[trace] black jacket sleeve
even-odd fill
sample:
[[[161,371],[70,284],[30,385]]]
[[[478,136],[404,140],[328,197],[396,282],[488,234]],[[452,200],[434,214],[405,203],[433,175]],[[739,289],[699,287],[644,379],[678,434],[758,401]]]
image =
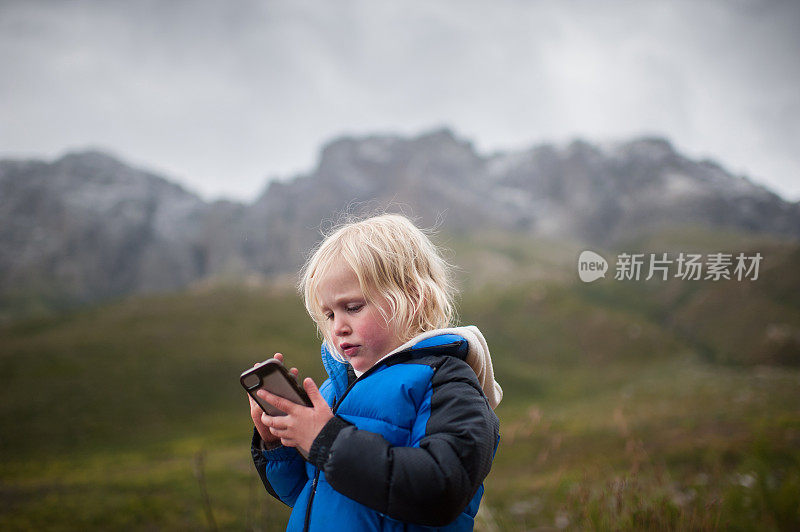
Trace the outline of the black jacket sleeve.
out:
[[[310,460],[323,470],[330,485],[339,492],[390,517],[406,522],[431,526],[443,526],[453,521],[465,508],[490,470],[495,448],[499,438],[499,420],[489,406],[472,369],[463,361],[453,357],[443,357],[437,361],[431,384],[430,416],[419,447],[393,447],[380,435],[359,429],[340,418],[331,420],[316,439],[310,453]]]
[[[258,432],[254,426],[251,444],[251,453],[255,467],[264,486],[270,495],[279,500],[281,499],[272,487],[266,475],[266,468],[267,462],[262,453],[262,440]]]

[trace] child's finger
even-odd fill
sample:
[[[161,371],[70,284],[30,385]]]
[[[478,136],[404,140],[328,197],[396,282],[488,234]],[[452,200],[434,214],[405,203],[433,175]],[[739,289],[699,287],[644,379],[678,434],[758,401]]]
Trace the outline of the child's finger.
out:
[[[286,414],[291,414],[300,406],[291,401],[273,394],[265,390],[261,389],[257,393],[260,397]]]
[[[315,408],[324,406],[325,408],[330,409],[329,405],[321,395],[318,388],[312,379],[309,377],[303,380],[303,385],[305,390],[308,396]]]
[[[290,370],[290,374],[291,372],[296,378],[299,374],[299,370],[295,367],[292,367]]]
[[[286,416],[270,416],[264,412],[261,417],[261,421],[265,426],[278,431],[285,431],[288,427],[286,420],[285,421]]]
[[[263,411],[263,410],[253,399],[250,395],[249,393],[247,394],[251,413],[251,417],[255,418],[258,417],[258,413]]]

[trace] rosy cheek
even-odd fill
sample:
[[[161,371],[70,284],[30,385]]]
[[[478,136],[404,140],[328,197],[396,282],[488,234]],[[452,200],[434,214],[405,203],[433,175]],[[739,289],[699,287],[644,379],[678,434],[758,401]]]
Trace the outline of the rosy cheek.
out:
[[[374,317],[370,317],[373,319],[368,319],[363,322],[360,329],[363,337],[368,340],[372,340],[380,337],[385,329],[382,319],[374,319]]]

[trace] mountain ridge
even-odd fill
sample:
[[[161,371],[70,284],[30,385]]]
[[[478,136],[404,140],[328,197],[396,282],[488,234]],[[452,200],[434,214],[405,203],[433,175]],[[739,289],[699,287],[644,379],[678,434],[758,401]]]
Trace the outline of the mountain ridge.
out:
[[[610,248],[644,233],[677,224],[692,224],[769,234],[800,241],[800,202],[791,203],[744,177],[731,176],[719,163],[683,157],[664,137],[644,137],[600,146],[578,139],[565,145],[541,144],[520,150],[481,155],[469,141],[445,127],[410,137],[391,134],[337,137],[323,146],[315,169],[288,180],[273,181],[251,202],[208,200],[156,173],[131,166],[102,151],[71,152],[51,162],[35,160],[1,160],[0,169],[0,306],[9,307],[29,293],[47,300],[86,302],[124,295],[177,289],[212,277],[273,276],[295,271],[318,238],[321,225],[340,212],[389,209],[405,211],[426,226],[465,236],[486,229],[534,237],[568,240]]]

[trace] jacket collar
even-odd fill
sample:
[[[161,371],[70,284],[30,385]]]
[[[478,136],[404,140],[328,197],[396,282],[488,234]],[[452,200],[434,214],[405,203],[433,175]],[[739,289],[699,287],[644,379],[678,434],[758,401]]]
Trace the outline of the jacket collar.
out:
[[[452,333],[448,331],[437,334],[433,331],[422,334],[399,347],[377,361],[373,367],[380,365],[388,358],[400,353],[424,349],[428,350],[447,346],[446,350],[442,349],[442,354],[453,355],[465,360],[468,346],[467,341],[462,335]],[[340,361],[332,354],[327,344],[323,343],[321,349],[323,365],[333,385],[337,398],[348,388],[348,363]]]

